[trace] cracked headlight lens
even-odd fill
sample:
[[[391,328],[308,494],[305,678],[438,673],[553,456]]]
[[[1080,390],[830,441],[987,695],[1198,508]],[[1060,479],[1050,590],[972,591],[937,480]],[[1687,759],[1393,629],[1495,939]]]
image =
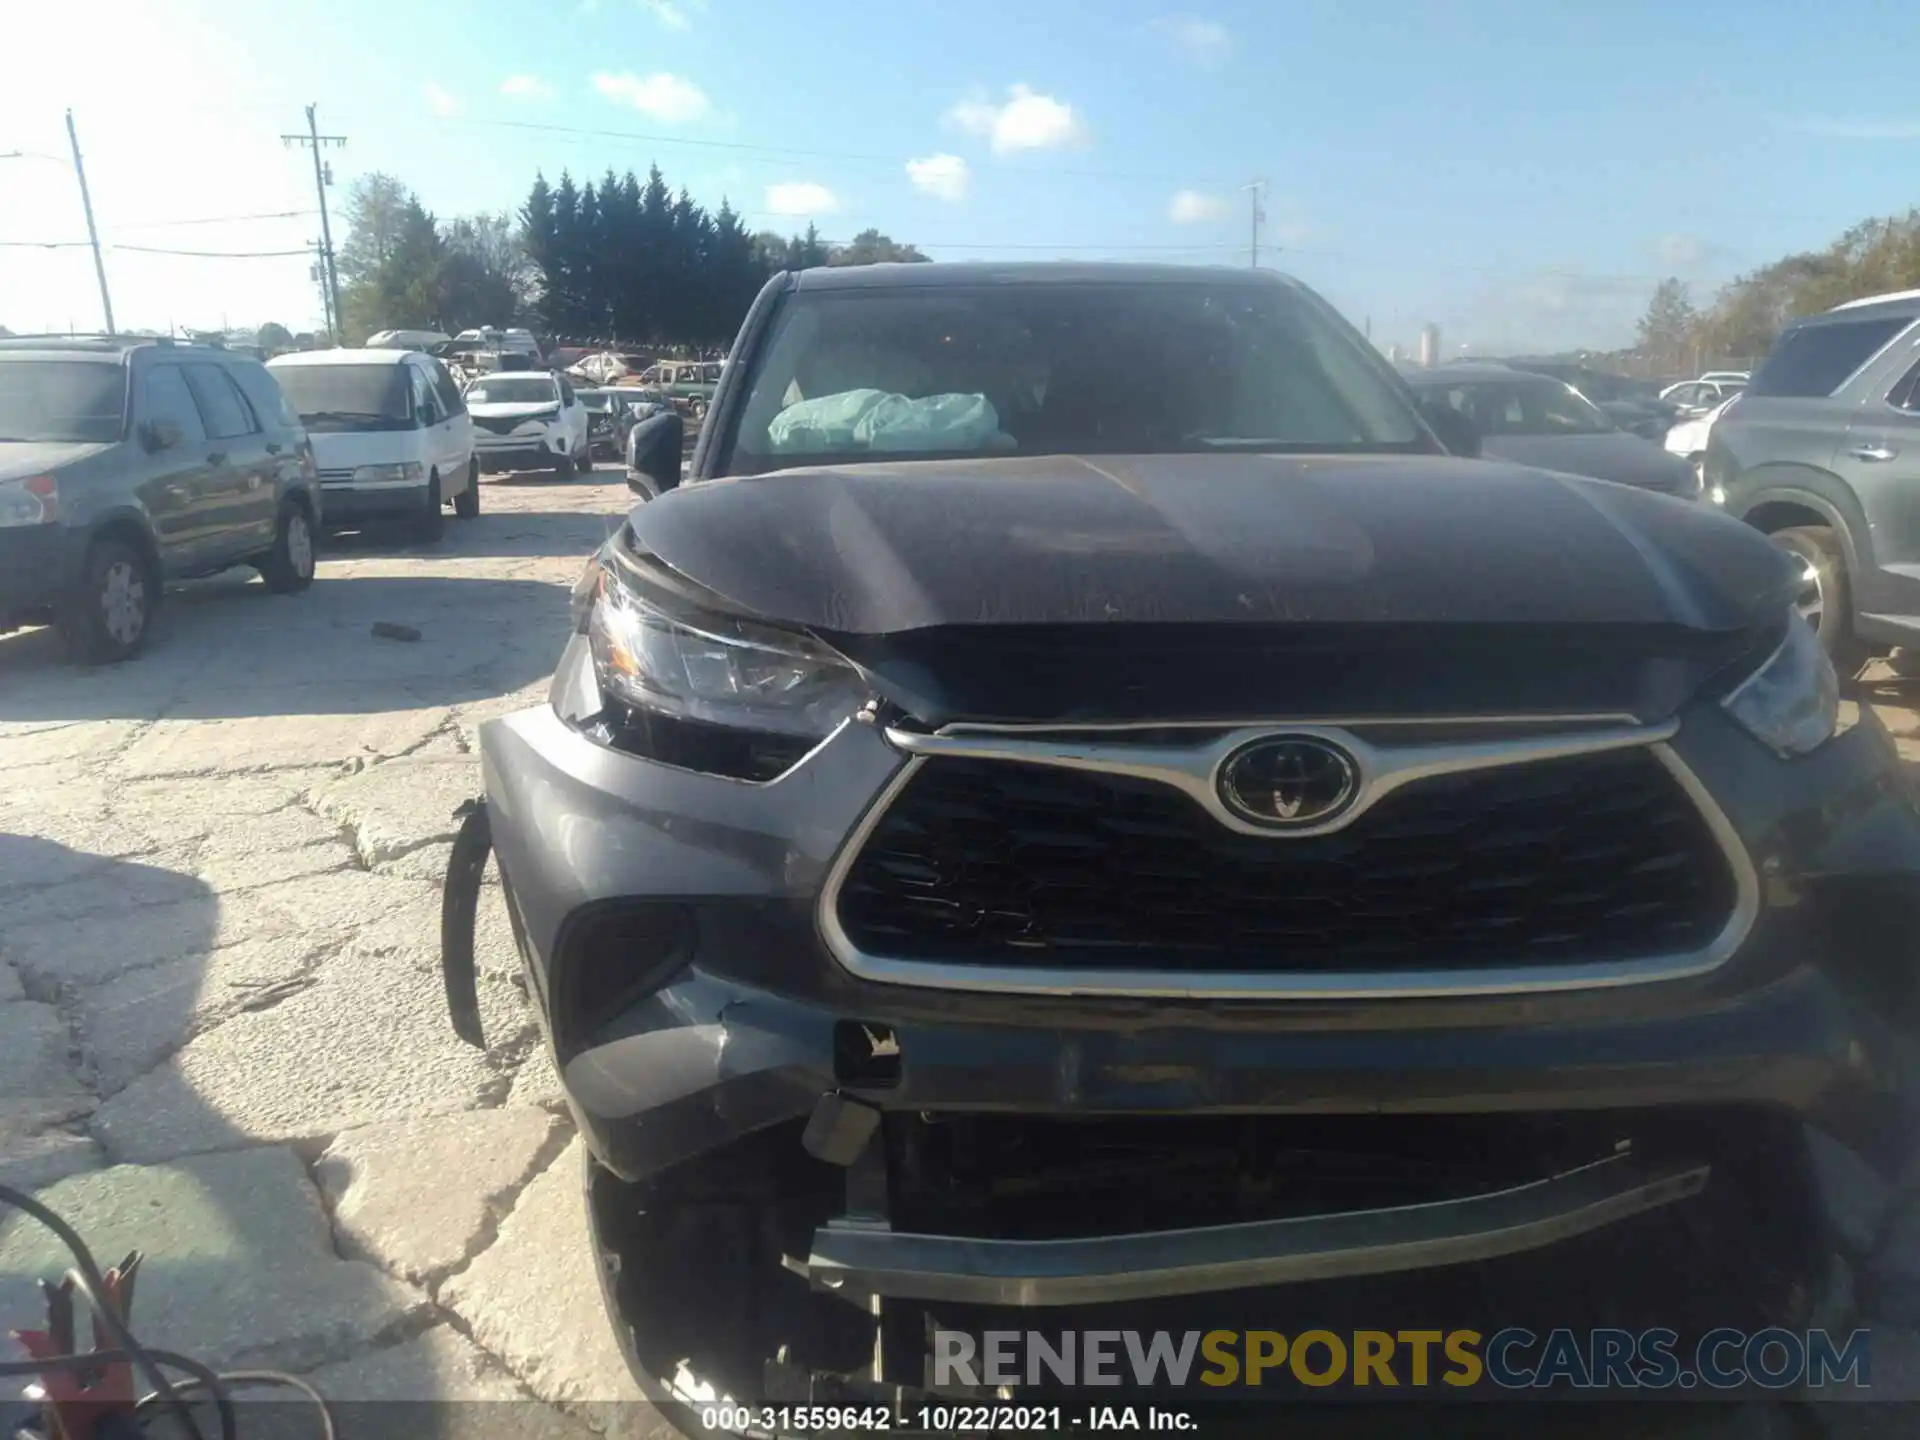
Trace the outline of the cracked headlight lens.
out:
[[[577,628],[587,636],[601,691],[635,707],[697,722],[798,736],[823,737],[856,711],[871,693],[856,671],[837,654],[808,635],[693,605],[647,580],[643,565],[622,553],[616,539],[597,555],[573,593],[572,608]]]
[[[1722,708],[1748,732],[1784,758],[1810,753],[1835,733],[1839,704],[1837,675],[1815,632],[1797,612],[1790,613],[1785,637],[1766,661],[1722,700]]]

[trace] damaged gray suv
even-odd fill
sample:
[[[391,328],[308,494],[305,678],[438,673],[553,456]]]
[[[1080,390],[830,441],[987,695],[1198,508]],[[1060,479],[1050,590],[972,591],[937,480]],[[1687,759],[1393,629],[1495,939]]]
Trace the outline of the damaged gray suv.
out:
[[[471,936],[480,868],[493,848],[531,988],[587,1147],[595,1245],[628,1360],[660,1392],[821,1398],[923,1384],[932,1331],[1036,1324],[1268,1292],[1368,1277],[1485,1278],[1684,1211],[1764,1289],[1771,1259],[1818,1229],[1802,1164],[1809,1121],[1891,1165],[1913,1114],[1885,1059],[1909,992],[1920,818],[1879,723],[1837,698],[1833,667],[1795,608],[1796,574],[1762,535],[1713,510],[1638,489],[1477,460],[1457,415],[1427,412],[1361,336],[1307,289],[1266,272],[1151,267],[903,265],[778,275],[747,317],[683,484],[677,428],[637,461],[656,491],[586,568],[549,702],[482,727],[485,799],[470,810],[449,873],[443,960],[456,1028],[480,1041]],[[1626,1250],[1604,1250],[1609,1297],[1644,1270],[1697,1280],[1698,1242],[1635,1268]],[[1754,1302],[1777,1318],[1808,1292],[1795,1274]],[[719,1375],[688,1356],[747,1356]]]

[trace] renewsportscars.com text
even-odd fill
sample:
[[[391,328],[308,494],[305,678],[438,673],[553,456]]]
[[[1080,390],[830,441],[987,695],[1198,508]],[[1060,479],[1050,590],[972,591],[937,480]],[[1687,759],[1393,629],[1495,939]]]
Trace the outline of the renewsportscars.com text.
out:
[[[1235,1331],[1140,1332],[1131,1330],[935,1332],[930,1372],[933,1385],[1127,1387],[1142,1390],[1207,1387],[1216,1392],[1289,1387],[1370,1389],[1430,1388],[1526,1390],[1718,1390],[1871,1385],[1871,1337],[1868,1331],[1715,1330],[1685,1344],[1674,1330],[1556,1329],[1542,1334],[1515,1326],[1488,1334],[1473,1330]]]

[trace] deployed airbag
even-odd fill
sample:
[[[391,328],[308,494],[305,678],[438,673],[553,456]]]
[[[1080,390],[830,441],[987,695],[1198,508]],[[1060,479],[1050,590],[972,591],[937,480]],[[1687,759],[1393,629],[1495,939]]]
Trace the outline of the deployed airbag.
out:
[[[775,454],[814,454],[868,451],[897,453],[971,451],[1011,448],[1015,442],[1000,430],[997,412],[984,395],[951,393],[915,398],[876,389],[857,389],[800,401],[782,411],[768,426],[769,449]]]

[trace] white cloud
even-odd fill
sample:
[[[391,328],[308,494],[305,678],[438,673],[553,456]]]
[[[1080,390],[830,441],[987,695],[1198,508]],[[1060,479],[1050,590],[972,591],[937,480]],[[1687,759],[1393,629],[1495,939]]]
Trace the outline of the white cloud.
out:
[[[604,98],[629,106],[654,119],[669,123],[685,123],[700,120],[711,110],[710,100],[697,85],[685,78],[661,71],[641,78],[627,72],[617,74],[602,72],[594,75],[592,85]]]
[[[1033,149],[1063,148],[1085,142],[1086,129],[1070,105],[1050,95],[1037,93],[1023,83],[1011,86],[1004,105],[976,95],[952,105],[945,117],[948,123],[964,132],[988,137],[996,154]]]
[[[461,107],[458,98],[435,82],[428,82],[422,89],[430,107],[437,116],[450,116],[458,113]]]
[[[674,31],[684,31],[691,28],[693,14],[705,11],[705,0],[643,0],[644,6],[664,28]]]
[[[958,202],[966,199],[970,184],[970,169],[962,157],[944,153],[939,153],[928,157],[908,160],[905,167],[909,179],[916,188],[943,200]]]
[[[538,101],[545,101],[554,98],[554,89],[548,82],[536,76],[517,73],[506,78],[499,86],[500,93],[513,98]]]
[[[1901,118],[1813,117],[1785,121],[1785,128],[1802,134],[1831,139],[1869,141],[1887,141],[1920,140],[1920,120]]]
[[[1223,63],[1233,47],[1230,32],[1218,22],[1194,16],[1179,16],[1160,21],[1158,26],[1167,33],[1196,61],[1209,66]]]
[[[826,186],[813,182],[783,182],[768,186],[765,193],[765,209],[775,215],[804,217],[831,214],[839,209],[839,200]]]
[[[1222,197],[1184,188],[1173,196],[1169,209],[1169,218],[1177,223],[1195,223],[1219,219],[1228,212],[1228,202]]]

